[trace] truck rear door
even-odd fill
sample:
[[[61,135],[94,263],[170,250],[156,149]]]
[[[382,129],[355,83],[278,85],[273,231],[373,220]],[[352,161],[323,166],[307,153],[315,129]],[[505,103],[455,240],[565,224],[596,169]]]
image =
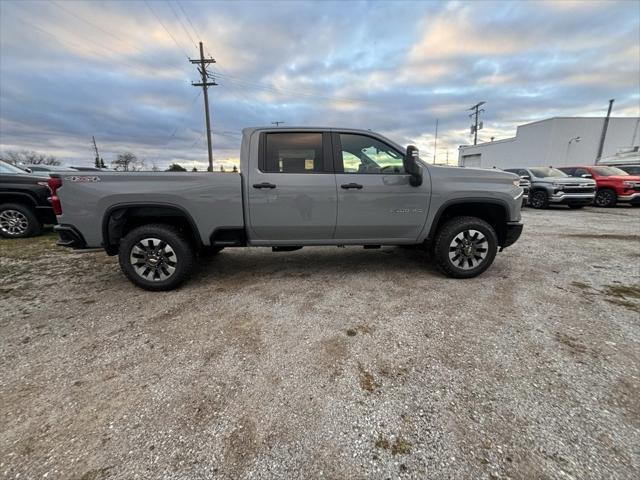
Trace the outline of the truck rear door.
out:
[[[410,186],[410,175],[405,173],[403,165],[403,153],[392,146],[373,136],[357,133],[332,133],[338,196],[338,215],[336,229],[334,238],[357,243],[359,239],[366,243],[379,242],[393,242],[410,243],[417,239],[424,225],[428,209],[430,182],[426,181],[419,187]]]
[[[260,133],[258,163],[250,166],[248,180],[249,225],[253,244],[278,242],[292,244],[326,240],[332,238],[336,224],[337,200],[336,185],[332,159],[330,133],[319,131],[279,131]]]

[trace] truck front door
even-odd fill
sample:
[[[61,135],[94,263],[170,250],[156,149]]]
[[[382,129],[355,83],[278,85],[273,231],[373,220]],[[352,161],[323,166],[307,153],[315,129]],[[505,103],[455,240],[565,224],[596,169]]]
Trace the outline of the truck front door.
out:
[[[360,240],[366,243],[387,242],[411,243],[417,239],[425,222],[428,209],[430,183],[426,177],[420,187],[410,186],[410,175],[405,172],[403,166],[403,153],[379,139],[364,134],[344,133],[334,133],[332,137],[333,144],[338,195],[338,214],[335,238],[356,243]]]
[[[262,242],[294,244],[332,239],[336,223],[337,200],[336,183],[332,161],[330,136],[329,132],[294,131],[262,132],[259,142],[258,163],[251,166],[248,179],[249,219],[249,226],[254,244]]]

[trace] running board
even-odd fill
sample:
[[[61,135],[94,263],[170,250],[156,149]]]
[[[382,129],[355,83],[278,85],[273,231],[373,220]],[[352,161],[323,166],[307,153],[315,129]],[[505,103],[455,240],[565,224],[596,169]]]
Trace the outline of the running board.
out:
[[[304,248],[301,246],[273,246],[272,249],[273,252],[286,252],[298,250]]]

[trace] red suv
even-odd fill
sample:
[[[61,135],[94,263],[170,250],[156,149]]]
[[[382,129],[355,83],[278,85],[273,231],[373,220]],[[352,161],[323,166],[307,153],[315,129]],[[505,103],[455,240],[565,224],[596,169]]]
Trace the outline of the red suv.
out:
[[[559,169],[570,176],[588,178],[593,178],[596,182],[596,187],[597,191],[594,201],[594,205],[602,207],[610,207],[614,206],[619,202],[624,202],[636,206],[640,205],[640,176],[636,175],[631,175],[624,171],[616,167],[608,166],[579,166],[575,167],[559,167]]]

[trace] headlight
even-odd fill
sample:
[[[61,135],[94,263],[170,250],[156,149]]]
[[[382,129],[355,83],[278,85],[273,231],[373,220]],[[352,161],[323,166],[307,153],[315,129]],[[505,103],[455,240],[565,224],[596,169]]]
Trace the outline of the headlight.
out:
[[[564,185],[560,183],[553,183],[552,185],[555,190],[562,191],[564,187]]]
[[[516,186],[520,186],[520,180],[518,179],[516,179],[512,181],[513,185]]]
[[[633,188],[634,187],[634,183],[629,181],[623,181],[623,187],[629,189]]]

